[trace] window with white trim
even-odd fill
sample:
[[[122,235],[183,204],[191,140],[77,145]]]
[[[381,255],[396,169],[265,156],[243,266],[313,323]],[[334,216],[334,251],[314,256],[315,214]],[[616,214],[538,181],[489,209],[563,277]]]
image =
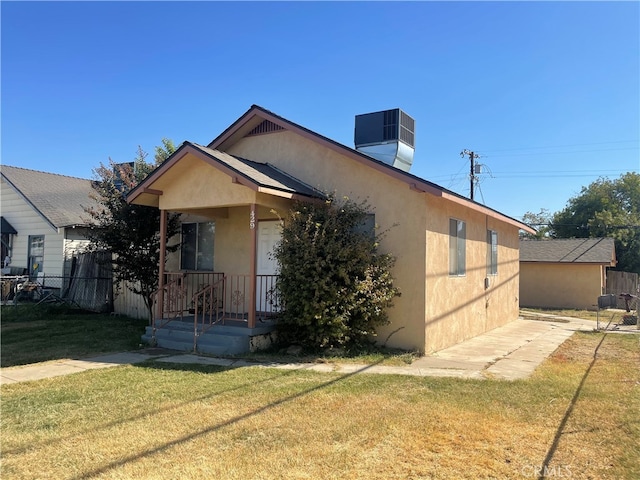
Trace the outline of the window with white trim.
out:
[[[35,278],[39,272],[43,272],[44,250],[44,245],[45,239],[44,235],[30,235],[28,239],[29,243],[28,244],[29,251],[28,256],[29,277]]]
[[[466,272],[466,225],[464,221],[454,219],[450,219],[449,232],[449,274],[452,276],[464,276]]]
[[[198,223],[182,223],[181,250],[181,270],[206,271],[213,271],[214,265],[214,248],[215,222],[202,222]]]

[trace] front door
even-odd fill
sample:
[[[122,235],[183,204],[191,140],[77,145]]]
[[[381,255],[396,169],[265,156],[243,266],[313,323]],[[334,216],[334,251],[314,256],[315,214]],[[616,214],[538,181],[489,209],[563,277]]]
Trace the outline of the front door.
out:
[[[279,303],[276,288],[276,282],[278,271],[278,261],[271,255],[275,247],[281,238],[281,228],[280,221],[277,220],[273,221],[258,221],[258,228],[257,255],[257,262],[256,271],[257,275],[256,288],[256,311],[269,313],[279,311]]]

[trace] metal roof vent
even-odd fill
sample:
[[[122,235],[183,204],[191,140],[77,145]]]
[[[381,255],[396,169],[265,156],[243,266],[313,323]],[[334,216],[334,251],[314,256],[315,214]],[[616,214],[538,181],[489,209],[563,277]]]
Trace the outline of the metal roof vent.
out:
[[[407,172],[412,166],[415,147],[415,120],[400,109],[393,109],[355,116],[355,124],[354,143],[357,150],[385,163]]]

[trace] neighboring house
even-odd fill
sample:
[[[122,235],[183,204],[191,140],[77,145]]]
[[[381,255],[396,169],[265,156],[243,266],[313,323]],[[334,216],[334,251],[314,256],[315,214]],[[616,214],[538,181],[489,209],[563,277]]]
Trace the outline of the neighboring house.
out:
[[[388,232],[380,245],[381,251],[392,253],[397,258],[393,274],[401,293],[389,313],[391,324],[379,329],[377,341],[388,346],[424,352],[436,351],[517,319],[519,312],[519,230],[534,231],[519,221],[407,172],[413,158],[413,120],[398,109],[356,117],[356,142],[362,150],[347,147],[255,105],[206,146],[186,142],[128,195],[129,202],[160,208],[164,219],[168,212],[181,212],[184,216],[181,253],[161,262],[161,292],[159,316],[167,320],[181,313],[172,308],[184,293],[208,288],[208,283],[218,284],[217,303],[223,305],[220,320],[232,310],[239,310],[249,329],[259,327],[266,311],[279,309],[273,294],[278,266],[268,254],[280,238],[279,220],[292,205],[293,200],[312,201],[324,198],[323,191],[356,199],[367,199],[374,209],[375,223]],[[207,308],[206,298],[187,294],[191,307]],[[185,286],[199,272],[198,284],[188,291]],[[218,276],[205,279],[204,274],[213,270]]]
[[[43,274],[49,277],[68,277],[71,272],[73,254],[83,250],[88,242],[85,236],[89,215],[85,213],[83,207],[93,203],[89,196],[92,190],[90,180],[3,165],[0,168],[0,191],[2,230],[2,258],[10,257],[10,273],[24,273],[33,278]]]
[[[521,240],[520,245],[520,305],[527,307],[593,309],[597,307],[598,297],[606,292],[607,269],[616,265],[614,238],[580,238],[571,239]]]

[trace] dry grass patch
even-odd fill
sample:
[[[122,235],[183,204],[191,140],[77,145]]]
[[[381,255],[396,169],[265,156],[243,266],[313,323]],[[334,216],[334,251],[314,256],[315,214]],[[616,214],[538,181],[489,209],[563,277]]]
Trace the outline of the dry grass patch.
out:
[[[564,344],[528,381],[479,381],[366,374],[344,375],[259,368],[230,369],[153,363],[89,372],[42,381],[2,386],[2,478],[204,479],[302,479],[389,478],[444,479],[538,478],[535,471],[544,464],[550,469],[568,468],[573,478],[624,479],[640,478],[637,458],[629,447],[640,440],[637,413],[640,409],[638,337],[580,333]]]
[[[540,314],[545,314],[557,316],[577,318],[591,320],[595,322],[598,320],[605,323],[609,322],[616,323],[621,320],[626,312],[622,310],[611,309],[598,312],[595,310],[573,309],[551,309],[531,308],[521,309],[521,316],[525,318],[537,318],[528,314],[528,312],[532,312]]]

